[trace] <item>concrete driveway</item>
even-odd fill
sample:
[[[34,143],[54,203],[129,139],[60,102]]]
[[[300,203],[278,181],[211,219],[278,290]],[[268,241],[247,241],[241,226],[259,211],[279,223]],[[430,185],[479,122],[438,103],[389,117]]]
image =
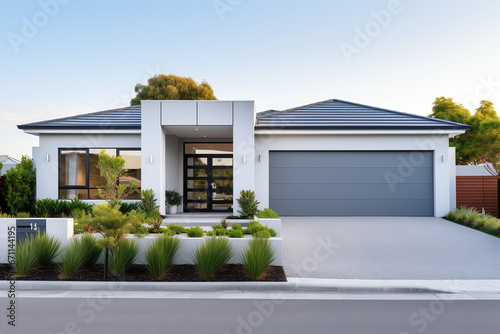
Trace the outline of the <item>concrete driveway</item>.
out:
[[[459,225],[440,218],[422,217],[283,217],[282,222],[282,231],[284,254],[284,267],[286,274],[290,277],[333,278],[350,279],[500,279],[500,239]]]

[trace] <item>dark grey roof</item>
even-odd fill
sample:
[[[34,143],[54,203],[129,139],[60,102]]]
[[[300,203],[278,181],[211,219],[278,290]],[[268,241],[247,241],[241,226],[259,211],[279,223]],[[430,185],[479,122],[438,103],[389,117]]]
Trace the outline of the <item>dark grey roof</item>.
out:
[[[141,129],[141,105],[136,105],[134,106],[126,107],[96,112],[92,113],[69,117],[32,123],[20,125],[18,125],[18,129],[27,130],[52,129],[98,129],[102,130],[109,129]]]
[[[312,129],[337,130],[380,129],[456,129],[465,130],[470,128],[470,126],[458,123],[379,108],[335,99],[324,101],[281,111],[276,111],[270,110],[257,114],[257,120],[256,129],[301,129],[305,130]]]

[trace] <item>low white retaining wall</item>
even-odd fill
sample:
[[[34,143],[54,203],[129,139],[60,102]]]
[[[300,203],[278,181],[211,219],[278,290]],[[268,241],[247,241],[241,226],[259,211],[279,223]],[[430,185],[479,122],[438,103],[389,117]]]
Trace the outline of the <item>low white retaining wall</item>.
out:
[[[46,233],[51,236],[53,236],[61,241],[61,245],[65,246],[70,238],[72,238],[74,233],[74,223],[73,218],[0,218],[0,263],[7,263],[8,245],[8,232],[18,225],[17,222],[27,221],[40,222],[44,221],[46,224]],[[18,232],[16,228],[16,235]]]
[[[180,247],[174,259],[174,264],[193,264],[193,255],[195,251],[204,241],[208,237],[196,238],[182,237]],[[246,237],[242,238],[227,238],[232,246],[234,255],[227,263],[234,264],[241,263],[240,257],[244,250],[247,246],[252,237]],[[133,235],[127,235],[127,237],[135,240],[139,246],[140,250],[135,262],[137,264],[146,264],[145,255],[144,256],[146,248],[159,236],[153,235],[149,235],[143,238],[138,238]],[[269,238],[272,247],[275,251],[275,260],[271,265],[278,266],[282,266],[282,238]],[[181,238],[178,234],[176,237]]]

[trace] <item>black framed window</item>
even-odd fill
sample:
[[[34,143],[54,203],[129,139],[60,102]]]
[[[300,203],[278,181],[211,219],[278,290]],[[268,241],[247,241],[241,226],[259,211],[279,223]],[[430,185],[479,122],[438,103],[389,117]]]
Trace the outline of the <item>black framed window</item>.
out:
[[[98,154],[104,149],[107,154],[114,156],[121,156],[125,161],[125,167],[128,171],[127,175],[120,178],[119,184],[129,184],[134,181],[140,189],[141,185],[141,153],[140,149],[132,148],[117,149],[113,148],[89,148],[67,149],[59,149],[59,199],[71,199],[75,198],[96,200],[100,199],[98,189],[105,186],[105,182],[101,176],[98,166]],[[125,195],[125,199],[140,199],[140,192]]]

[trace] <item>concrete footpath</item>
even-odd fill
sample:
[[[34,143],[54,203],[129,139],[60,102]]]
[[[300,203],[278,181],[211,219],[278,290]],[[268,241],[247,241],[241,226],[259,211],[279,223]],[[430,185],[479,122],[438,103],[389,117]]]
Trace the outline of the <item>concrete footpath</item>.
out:
[[[460,294],[490,294],[491,298],[500,297],[500,280],[362,280],[302,278],[288,278],[288,282],[146,282],[74,282],[23,281],[15,281],[15,287],[16,291],[48,292],[53,291],[75,291],[84,292],[113,291],[158,292],[162,291],[169,292],[188,292],[192,293],[199,292],[252,292],[271,293],[275,292],[298,293],[308,293],[377,294],[408,294],[417,293]],[[0,281],[0,290],[8,290],[12,287],[9,281]]]

